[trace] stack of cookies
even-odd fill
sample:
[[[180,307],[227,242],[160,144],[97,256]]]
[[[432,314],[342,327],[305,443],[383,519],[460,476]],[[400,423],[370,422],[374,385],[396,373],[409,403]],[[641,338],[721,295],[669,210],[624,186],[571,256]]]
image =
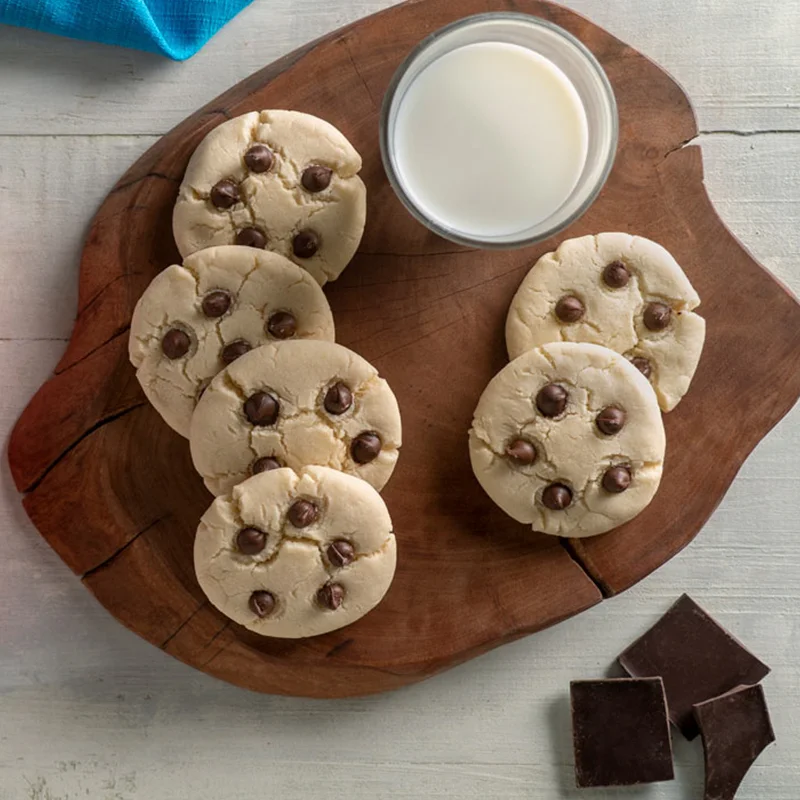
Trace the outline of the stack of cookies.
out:
[[[401,420],[395,396],[375,368],[357,354],[335,343],[334,319],[321,286],[339,276],[358,248],[365,224],[366,189],[358,175],[362,160],[348,140],[330,124],[310,115],[286,110],[248,113],[219,125],[204,138],[190,159],[174,210],[173,231],[184,263],[170,266],[154,279],[137,304],[132,319],[129,352],[145,394],[169,426],[188,439],[193,462],[215,500],[201,519],[195,542],[195,568],[200,586],[221,613],[262,635],[292,638],[322,634],[356,621],[380,602],[395,575],[396,547],[389,513],[379,493],[392,474],[401,444]]]
[[[688,390],[703,348],[706,322],[693,311],[701,302],[680,266],[663,247],[645,238],[622,233],[605,233],[564,241],[557,250],[541,257],[527,274],[511,303],[506,324],[506,343],[511,362],[492,379],[478,403],[469,437],[471,460],[476,477],[492,500],[513,518],[549,535],[583,537],[604,533],[632,519],[650,503],[660,484],[666,444],[661,413],[673,410]]]

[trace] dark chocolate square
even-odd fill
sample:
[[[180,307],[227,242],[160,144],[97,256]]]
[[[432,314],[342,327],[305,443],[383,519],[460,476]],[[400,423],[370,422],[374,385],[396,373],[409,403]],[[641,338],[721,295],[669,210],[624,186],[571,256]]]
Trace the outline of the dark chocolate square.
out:
[[[665,686],[670,718],[681,730],[688,740],[695,738],[699,732],[693,714],[693,705],[714,698],[739,686],[757,684],[771,670],[751,653],[692,600],[685,593],[655,625],[621,654],[618,659],[623,668],[633,677],[661,677]]]
[[[672,751],[664,688],[660,678],[623,678],[601,680],[575,681],[570,684],[576,783],[578,787],[627,786],[673,779]]]
[[[719,697],[694,706],[694,714],[702,736],[705,764],[705,800],[730,800],[734,797],[745,775],[763,750],[775,740],[770,718],[762,687],[758,685],[740,687]]]

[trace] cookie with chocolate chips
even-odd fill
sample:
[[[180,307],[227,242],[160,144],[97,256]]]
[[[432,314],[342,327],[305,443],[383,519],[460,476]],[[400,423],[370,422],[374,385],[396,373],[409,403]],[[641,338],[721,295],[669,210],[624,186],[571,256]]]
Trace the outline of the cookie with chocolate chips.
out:
[[[172,265],[156,276],[138,302],[133,313],[129,343],[129,355],[146,396],[168,424],[181,435],[188,437],[190,420],[200,394],[214,376],[227,365],[261,344],[290,339],[315,339],[334,341],[334,323],[329,305],[318,283],[306,272],[277,253],[232,245],[206,249],[187,257],[183,265]]]
[[[330,342],[295,339],[260,346],[237,359],[214,379],[199,400],[191,422],[190,444],[193,463],[214,495],[224,494],[250,475],[260,471],[262,463],[277,464],[298,470],[310,464],[327,466],[355,475],[381,490],[394,470],[401,441],[401,422],[397,401],[388,384],[365,359],[348,349]]]
[[[557,341],[587,342],[605,346],[626,356],[652,383],[663,411],[671,411],[687,391],[698,364],[705,339],[705,320],[694,312],[701,301],[680,266],[663,247],[645,238],[624,233],[603,233],[564,241],[556,250],[541,257],[523,280],[510,306],[506,324],[506,343],[511,360],[534,347]]]
[[[202,517],[195,540],[194,561],[198,582],[212,604],[227,617],[261,635],[285,638],[298,638],[322,634],[353,623],[379,604],[392,583],[396,562],[396,542],[387,506],[374,488],[356,477],[322,466],[310,466],[297,471],[281,468],[257,474],[234,487],[230,493],[218,497]]]
[[[363,234],[366,215],[366,189],[358,174],[362,166],[361,157],[342,133],[326,121],[305,113],[281,110],[251,112],[217,125],[201,142],[189,161],[173,214],[173,233],[182,257],[212,246],[234,244],[278,252],[308,271],[321,285],[338,277],[354,255]]]
[[[472,466],[477,479],[491,499],[514,519],[532,526],[533,530],[559,536],[584,537],[603,533],[632,519],[650,503],[660,484],[665,450],[665,432],[656,396],[644,375],[623,356],[605,347],[587,343],[558,342],[530,349],[501,370],[487,386],[476,409],[469,439]]]

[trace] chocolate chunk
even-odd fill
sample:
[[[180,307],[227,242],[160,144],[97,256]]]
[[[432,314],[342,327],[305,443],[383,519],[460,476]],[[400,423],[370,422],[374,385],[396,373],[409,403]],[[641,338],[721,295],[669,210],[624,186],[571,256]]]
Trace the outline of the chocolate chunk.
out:
[[[161,343],[161,349],[165,356],[171,360],[180,358],[187,354],[191,345],[191,340],[187,333],[177,328],[174,328],[167,331],[163,337]]]
[[[297,325],[295,317],[291,313],[284,311],[278,311],[271,315],[268,320],[266,327],[266,331],[272,336],[277,339],[284,340],[292,338],[296,334]]]
[[[598,413],[595,420],[597,428],[605,435],[613,435],[619,432],[624,426],[626,419],[626,415],[623,410],[615,406],[608,406]]]
[[[627,285],[630,279],[630,274],[624,264],[620,260],[616,260],[606,265],[602,274],[604,282],[611,288],[621,288]]]
[[[652,331],[660,331],[665,329],[670,323],[672,311],[668,305],[657,302],[651,302],[645,308],[643,314],[643,320],[645,327]]]
[[[696,738],[698,731],[692,712],[692,706],[718,696],[739,686],[756,684],[770,672],[769,668],[747,650],[729,633],[720,626],[685,593],[656,624],[619,656],[619,662],[630,675],[640,677],[659,675],[663,678],[671,719],[688,739]]]
[[[344,598],[345,592],[343,586],[337,583],[326,583],[317,593],[317,600],[320,605],[330,610],[335,610],[339,608]]]
[[[377,458],[381,451],[382,447],[382,442],[379,436],[373,432],[363,432],[353,439],[350,450],[354,461],[359,464],[365,464],[370,462]]]
[[[327,549],[327,556],[330,563],[337,567],[343,567],[351,563],[354,559],[355,555],[355,551],[351,543],[346,540],[338,539],[331,543]]]
[[[567,391],[561,386],[555,383],[551,383],[544,386],[538,393],[536,397],[536,404],[539,411],[546,417],[556,417],[563,413],[566,407],[568,396]]]
[[[267,238],[264,232],[258,228],[254,227],[245,227],[237,233],[235,241],[236,245],[252,247],[259,249],[265,249]]]
[[[632,480],[630,469],[624,466],[619,465],[610,467],[605,472],[602,479],[602,486],[607,492],[616,494],[621,493],[628,489]]]
[[[336,415],[340,415],[346,412],[352,406],[353,398],[352,393],[347,385],[342,382],[337,382],[327,390],[324,400],[324,408],[331,414]]]
[[[251,474],[254,475],[282,468],[281,462],[276,457],[262,457],[254,461],[251,467]]]
[[[296,257],[304,259],[313,257],[318,250],[320,245],[320,238],[314,231],[302,231],[294,237],[293,244],[293,252]]]
[[[642,679],[616,679],[572,681],[570,689],[576,784],[579,788],[592,787],[629,786],[674,779],[671,741],[664,689],[661,678]]]
[[[220,357],[222,361],[225,365],[228,365],[252,349],[250,344],[243,340],[236,340],[224,346],[221,352]]]
[[[239,201],[240,197],[239,189],[236,183],[229,179],[223,179],[216,183],[212,188],[210,192],[210,198],[213,205],[218,209],[229,209]]]
[[[217,318],[223,316],[230,308],[232,301],[231,295],[227,291],[219,290],[215,290],[206,294],[202,301],[201,307],[205,316],[211,318]]]
[[[244,413],[247,418],[253,425],[260,426],[269,426],[274,424],[278,418],[279,410],[279,402],[273,395],[267,392],[256,392],[249,397],[245,402],[243,407]]]
[[[733,800],[742,781],[749,769],[764,749],[775,740],[771,722],[762,687],[758,685],[740,687],[718,697],[694,706],[694,715],[702,736],[705,766],[705,800]]]
[[[318,519],[319,515],[319,509],[314,503],[303,499],[299,499],[292,504],[289,509],[287,515],[289,521],[294,527],[299,529],[308,527]]]
[[[301,180],[303,186],[308,192],[315,193],[325,190],[330,184],[333,171],[329,168],[318,165],[311,165],[304,170]]]
[[[560,321],[567,323],[573,323],[581,319],[585,312],[584,304],[576,297],[572,295],[565,295],[558,300],[555,307],[555,314]]]
[[[552,510],[564,510],[571,504],[572,498],[572,492],[568,487],[560,483],[552,483],[545,488],[542,493],[542,503],[548,508]]]
[[[276,606],[275,596],[269,591],[260,590],[252,593],[249,600],[249,608],[258,616],[263,618],[272,613]]]
[[[645,377],[649,379],[652,373],[652,367],[650,361],[645,357],[632,357],[631,362]]]
[[[537,452],[535,446],[527,440],[519,438],[512,441],[506,446],[505,453],[511,460],[521,465],[530,465],[535,463],[537,459]]]
[[[240,530],[237,535],[236,540],[237,547],[240,552],[246,555],[254,555],[263,551],[266,545],[267,535],[264,531],[254,527],[247,527]]]
[[[274,160],[274,156],[271,150],[264,144],[259,143],[251,146],[246,152],[244,156],[244,160],[247,167],[252,173],[263,173],[268,171],[271,167]]]

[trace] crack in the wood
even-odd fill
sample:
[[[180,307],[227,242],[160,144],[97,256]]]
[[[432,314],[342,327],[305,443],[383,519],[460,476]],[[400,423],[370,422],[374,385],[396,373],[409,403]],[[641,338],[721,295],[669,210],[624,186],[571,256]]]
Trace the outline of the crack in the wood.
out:
[[[579,556],[570,539],[559,537],[559,543],[573,562],[577,565],[590,581],[594,584],[601,594],[604,599],[611,597],[615,594],[611,589],[599,575],[595,575]]]
[[[71,444],[63,451],[46,467],[42,473],[23,490],[26,495],[34,492],[51,471],[76,447],[83,441],[96,431],[124,416],[134,410],[148,404],[143,400],[106,417],[102,418],[85,431]]]
[[[180,177],[176,178],[157,171],[150,171],[143,175],[139,176],[124,183],[115,185],[109,193],[109,196],[135,185],[147,179],[153,178],[157,178],[180,184],[181,179]]]
[[[339,643],[334,646],[325,654],[325,658],[331,658],[339,654],[343,650],[349,647],[355,640],[354,638],[349,638]]]
[[[126,334],[130,328],[130,323],[127,323],[123,328],[114,332],[104,341],[91,349],[76,360],[61,368],[56,368],[53,375],[62,375],[79,364],[122,335]]]
[[[346,49],[350,61],[356,74],[362,83],[367,93],[373,108],[378,109],[379,105],[375,100],[370,89],[359,68],[352,54],[347,37],[342,37],[342,41]]]
[[[126,272],[113,278],[107,282],[101,287],[86,301],[79,307],[77,316],[79,317],[95,303],[109,287],[119,281],[131,277],[140,276],[144,273],[140,271],[135,271],[131,272]]]
[[[182,631],[185,626],[189,624],[194,617],[202,610],[208,606],[208,600],[204,600],[178,627],[175,631],[168,636],[159,646],[160,649],[165,650],[171,641]]]
[[[89,569],[81,576],[81,580],[84,581],[106,567],[110,566],[111,562],[129,547],[142,535],[172,515],[163,515],[150,523],[138,532],[130,539],[116,550],[99,564]]]
[[[212,645],[217,638],[230,628],[231,624],[231,620],[227,620],[223,626],[218,630],[206,644],[203,649],[206,649]],[[212,655],[208,660],[203,663],[203,668],[207,668],[216,657],[225,650],[232,640],[225,644],[222,648]]]

